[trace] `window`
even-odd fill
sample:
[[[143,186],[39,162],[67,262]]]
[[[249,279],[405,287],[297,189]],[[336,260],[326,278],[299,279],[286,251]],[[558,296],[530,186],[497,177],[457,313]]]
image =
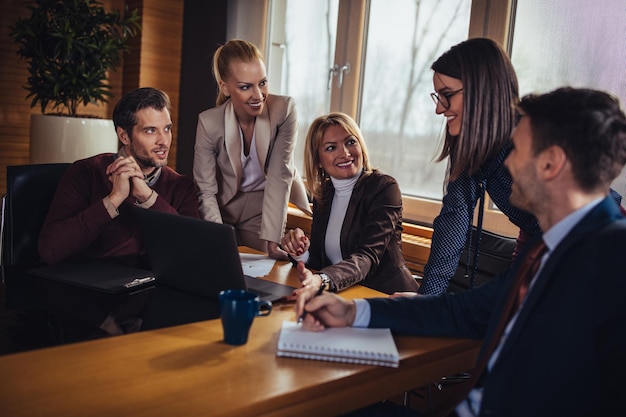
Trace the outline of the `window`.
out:
[[[517,72],[522,95],[533,92],[547,92],[561,86],[589,87],[604,90],[617,95],[622,101],[626,101],[626,0],[605,0],[600,8],[596,2],[588,0],[564,0],[548,2],[544,0],[524,0],[517,3],[511,56]],[[581,30],[570,30],[575,27]]]
[[[364,60],[359,119],[374,164],[397,179],[404,195],[438,200],[442,198],[446,163],[433,163],[440,150],[439,144],[445,128],[444,117],[435,114],[435,106],[429,94],[433,89],[431,63],[451,46],[467,38],[469,23],[470,0],[419,1],[411,0],[373,0],[370,4]]]
[[[429,94],[432,90],[431,62],[451,46],[467,38],[471,1],[467,0],[418,1],[414,0],[332,0],[312,2],[293,0],[274,0],[272,4],[268,69],[271,91],[292,96],[296,99],[300,128],[295,157],[297,166],[302,167],[304,138],[308,127],[314,118],[330,111],[343,111],[356,119],[362,129],[374,165],[397,179],[407,198],[418,197],[420,202],[414,214],[405,206],[405,218],[429,223],[438,212],[447,163],[434,163],[445,124],[443,118],[436,115]],[[424,216],[424,206],[431,206]]]
[[[478,0],[318,0],[311,2],[296,0],[271,0],[266,52],[271,92],[295,96],[299,115],[299,142],[295,156],[298,167],[302,166],[304,136],[313,118],[330,111],[343,111],[354,117],[363,131],[374,165],[397,178],[404,193],[404,219],[429,224],[439,212],[446,167],[446,162],[434,163],[445,127],[443,117],[435,115],[429,94],[432,90],[431,62],[453,45],[469,37],[490,37],[508,48],[517,71],[522,94],[532,91],[542,92],[566,84],[606,89],[626,100],[626,1],[608,0],[600,8],[594,0],[502,0],[498,1]],[[488,204],[484,224],[485,229],[516,236],[517,230],[492,204]],[[625,192],[623,181],[613,186],[621,193]]]
[[[339,0],[309,1],[287,0],[273,0],[272,5],[272,20],[269,50],[267,61],[270,91],[274,93],[292,96],[296,99],[299,127],[299,136],[294,155],[297,168],[303,172],[304,144],[307,128],[316,117],[329,112],[331,93],[329,86],[330,68],[334,59],[336,41]]]
[[[604,0],[600,8],[597,3],[591,0],[559,0],[547,2],[543,0],[524,0],[517,3],[511,58],[518,74],[521,94],[548,92],[562,86],[586,87],[607,91],[619,97],[622,103],[626,103],[626,0]],[[626,197],[625,171],[613,182],[613,188]]]

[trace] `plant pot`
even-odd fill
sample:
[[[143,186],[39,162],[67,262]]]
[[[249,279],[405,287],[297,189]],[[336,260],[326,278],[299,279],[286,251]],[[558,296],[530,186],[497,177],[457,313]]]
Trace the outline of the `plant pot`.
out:
[[[30,164],[66,162],[71,162],[101,153],[111,152],[115,153],[118,149],[118,140],[112,120],[91,118],[82,118],[52,115],[32,114],[31,118],[30,131]]]

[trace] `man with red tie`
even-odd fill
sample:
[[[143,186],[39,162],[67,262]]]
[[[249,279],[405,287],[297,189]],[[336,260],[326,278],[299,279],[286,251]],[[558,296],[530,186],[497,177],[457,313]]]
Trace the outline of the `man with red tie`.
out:
[[[626,220],[616,205],[608,196],[610,184],[626,163],[626,117],[618,100],[603,92],[584,89],[562,88],[547,94],[527,96],[517,105],[522,117],[513,134],[514,149],[505,161],[513,179],[511,203],[536,215],[543,232],[518,258],[510,269],[482,286],[464,293],[348,301],[331,293],[305,300],[304,291],[295,304],[298,316],[307,311],[303,326],[311,330],[342,326],[390,328],[396,333],[427,336],[447,336],[483,339],[483,345],[467,391],[449,406],[451,416],[612,416],[626,413],[621,395],[626,387],[626,330],[626,304],[623,299],[626,289]],[[416,415],[406,408],[391,409],[379,404],[353,415]]]

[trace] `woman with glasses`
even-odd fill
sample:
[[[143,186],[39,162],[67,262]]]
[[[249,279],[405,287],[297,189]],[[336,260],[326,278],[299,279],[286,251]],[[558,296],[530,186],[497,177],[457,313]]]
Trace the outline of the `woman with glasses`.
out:
[[[218,48],[213,59],[214,74],[219,88],[216,106],[201,113],[198,118],[194,157],[193,175],[199,189],[201,215],[206,220],[234,225],[239,243],[268,253],[273,258],[287,260],[287,254],[278,247],[286,221],[288,202],[292,202],[306,213],[310,213],[308,201],[303,184],[294,166],[292,155],[297,136],[297,118],[294,100],[290,97],[269,94],[268,80],[262,55],[256,46],[244,40],[231,40]]]
[[[519,100],[517,77],[509,58],[498,44],[489,39],[478,38],[468,40],[454,46],[435,61],[430,68],[434,71],[433,80],[435,92],[431,94],[436,106],[436,113],[445,116],[447,125],[442,151],[437,160],[449,159],[448,177],[440,214],[434,220],[430,255],[424,271],[424,279],[419,290],[419,294],[437,294],[445,292],[451,279],[455,274],[466,241],[475,248],[480,242],[472,238],[472,221],[477,205],[479,210],[478,227],[480,231],[482,218],[481,207],[485,190],[497,206],[521,231],[517,246],[530,236],[539,232],[538,222],[534,216],[511,205],[509,201],[512,182],[510,174],[504,165],[504,161],[512,149],[511,134],[516,122],[516,115],[513,105]],[[470,269],[477,264],[475,259]]]

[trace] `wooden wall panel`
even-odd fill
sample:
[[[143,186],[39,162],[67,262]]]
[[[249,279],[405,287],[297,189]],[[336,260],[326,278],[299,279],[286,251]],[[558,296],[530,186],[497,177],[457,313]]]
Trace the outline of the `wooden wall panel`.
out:
[[[173,1],[159,0],[144,0],[142,7],[142,22],[141,51],[139,77],[139,87],[148,86],[158,88],[164,91],[169,95],[172,105],[172,119],[175,127],[178,123],[179,91],[181,64],[183,20],[184,0]],[[176,170],[177,133],[174,128],[174,136],[168,161],[169,166]]]
[[[169,94],[172,101],[173,115],[175,125],[178,108],[181,48],[184,0],[128,0],[129,6],[139,5],[144,17],[144,27],[139,39],[133,41],[134,49],[125,58],[124,67],[109,75],[109,81],[113,88],[110,103],[100,106],[89,105],[83,112],[110,119],[115,104],[123,92],[139,86],[153,86],[163,89]],[[0,126],[0,196],[6,192],[6,166],[11,165],[27,164],[29,157],[29,136],[30,114],[40,112],[39,107],[30,109],[30,101],[26,99],[27,92],[22,88],[28,75],[26,63],[16,56],[17,45],[13,43],[8,34],[8,27],[13,20],[28,13],[22,0],[1,0],[0,5],[0,90]],[[125,0],[102,0],[106,7],[120,9],[124,6]],[[174,168],[176,161],[176,142],[174,142],[169,162]]]
[[[6,190],[6,165],[28,164],[28,133],[31,113],[29,103],[25,98],[27,92],[22,88],[27,76],[27,67],[25,62],[19,60],[16,54],[17,46],[9,37],[9,26],[13,20],[28,12],[22,6],[22,0],[1,0],[0,5],[0,92],[0,124],[2,128],[0,132],[0,194],[4,194]]]

